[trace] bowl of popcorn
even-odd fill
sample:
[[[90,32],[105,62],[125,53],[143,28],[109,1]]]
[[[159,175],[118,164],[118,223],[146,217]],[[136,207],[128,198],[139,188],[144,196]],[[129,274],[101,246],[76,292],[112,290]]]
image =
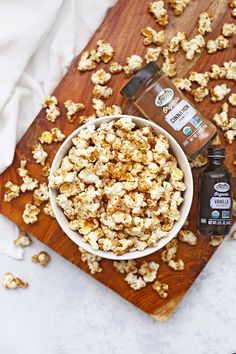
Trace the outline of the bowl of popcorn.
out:
[[[134,259],[148,255],[160,249],[173,239],[182,227],[188,215],[191,206],[193,193],[193,185],[191,169],[188,161],[182,149],[171,135],[151,121],[133,116],[121,115],[103,117],[87,123],[75,130],[64,142],[59,149],[53,161],[49,178],[49,190],[52,209],[59,224],[68,237],[80,247],[91,253],[104,258],[119,260]]]

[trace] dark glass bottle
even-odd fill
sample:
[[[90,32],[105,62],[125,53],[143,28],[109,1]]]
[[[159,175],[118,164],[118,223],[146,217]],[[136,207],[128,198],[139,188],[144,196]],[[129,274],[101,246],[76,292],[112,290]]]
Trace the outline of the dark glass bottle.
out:
[[[208,164],[204,170],[200,173],[199,188],[199,197],[198,226],[199,230],[202,234],[209,235],[225,235],[229,233],[231,227],[232,217],[232,176],[224,164],[225,154],[225,149],[221,148],[216,148],[210,147],[208,150]]]

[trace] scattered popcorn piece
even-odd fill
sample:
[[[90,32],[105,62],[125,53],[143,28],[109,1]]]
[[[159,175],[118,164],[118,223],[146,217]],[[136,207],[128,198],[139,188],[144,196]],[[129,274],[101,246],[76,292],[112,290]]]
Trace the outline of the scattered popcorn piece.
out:
[[[152,282],[156,279],[157,273],[158,270],[160,266],[159,264],[152,261],[150,262],[143,261],[138,271],[138,272],[143,278],[143,279],[146,283],[151,282]]]
[[[24,177],[29,174],[28,170],[26,169],[27,161],[25,160],[21,160],[20,162],[20,166],[21,167],[17,168],[17,172],[19,176],[23,178]]]
[[[157,61],[158,58],[162,50],[159,46],[158,48],[147,48],[147,49],[146,53],[144,57],[146,61],[146,63],[151,63],[149,62]]]
[[[174,15],[180,15],[184,13],[184,11],[190,2],[190,0],[168,0],[168,2],[170,6],[174,11]]]
[[[118,115],[122,114],[121,106],[120,108],[119,106],[114,104],[110,107],[108,106],[100,99],[93,98],[92,100],[93,104],[93,108],[94,108],[98,117],[102,117],[108,115]]]
[[[148,10],[154,17],[157,23],[162,26],[166,26],[168,23],[168,15],[167,11],[164,7],[164,1],[154,1],[156,2],[149,3],[148,6]]]
[[[128,273],[124,279],[129,285],[133,290],[140,290],[140,289],[145,287],[146,285],[146,283],[141,276],[139,277],[135,274],[132,273]]]
[[[211,145],[217,147],[221,145],[220,135],[219,137],[218,132],[213,140],[212,139]]]
[[[158,46],[162,45],[164,42],[165,35],[164,30],[162,30],[158,32],[155,31],[152,27],[148,26],[143,29],[142,28],[141,34],[146,37],[144,40],[144,45],[148,45],[153,43],[154,44]]]
[[[166,298],[168,296],[168,292],[167,292],[169,288],[168,284],[164,283],[161,282],[157,280],[157,282],[156,280],[152,286],[153,289],[158,293],[161,298]]]
[[[208,96],[209,92],[208,88],[206,87],[199,86],[198,88],[192,90],[191,93],[193,95],[195,102],[202,102],[205,97]]]
[[[186,59],[191,60],[194,58],[195,54],[200,53],[202,48],[205,46],[205,41],[202,35],[200,33],[190,40],[189,41],[185,39],[181,41],[181,44],[182,48],[186,53]]]
[[[96,63],[94,57],[94,52],[84,51],[86,52],[82,53],[79,63],[77,68],[78,70],[83,72],[88,70],[92,70],[96,68]]]
[[[227,127],[227,130],[224,135],[225,136],[227,141],[228,141],[230,145],[231,144],[233,143],[236,137],[236,118],[231,118],[229,121],[229,123]]]
[[[210,73],[208,72],[202,73],[198,73],[193,71],[190,73],[189,80],[192,82],[196,82],[202,87],[206,87],[209,81],[210,77]]]
[[[211,236],[211,240],[209,242],[210,245],[214,247],[216,247],[220,245],[224,239],[224,237],[222,236]]]
[[[232,12],[232,16],[236,17],[236,0],[229,0],[229,7],[233,9]]]
[[[170,55],[168,49],[165,49],[162,53],[164,57],[164,61],[162,67],[162,71],[170,78],[175,76],[177,72],[176,61],[175,57]]]
[[[213,117],[213,120],[219,128],[220,128],[224,131],[227,130],[229,122],[228,114],[229,108],[229,106],[227,102],[223,103],[221,107],[222,109],[223,110],[219,113],[215,113]]]
[[[97,84],[98,85],[95,85],[93,90],[93,94],[95,98],[101,98],[108,99],[113,93],[113,89],[110,87],[106,86],[102,86]]]
[[[165,250],[161,252],[161,258],[164,263],[168,262],[174,258],[176,258],[175,257],[177,250],[177,245],[178,247],[177,241],[178,240],[174,239],[168,243],[165,247]]]
[[[91,274],[96,274],[94,273],[102,272],[103,270],[100,266],[99,262],[101,261],[101,257],[91,254],[83,249],[84,248],[79,247],[79,249],[81,253],[81,259],[82,261],[87,263],[89,269]]]
[[[201,12],[203,13],[200,13],[199,17],[198,32],[202,35],[206,35],[204,34],[208,33],[212,32],[211,24],[213,19],[213,16],[210,14],[206,12]]]
[[[98,40],[97,43],[97,48],[95,56],[96,60],[96,61],[100,60],[104,62],[104,63],[108,63],[113,57],[114,53],[114,50],[110,43],[109,43],[104,40]]]
[[[55,218],[55,216],[52,209],[51,204],[49,201],[44,207],[43,210],[45,214],[54,218]]]
[[[39,185],[39,188],[34,190],[33,197],[34,204],[37,206],[39,206],[44,202],[49,200],[49,192],[48,187],[46,183],[44,183]]]
[[[198,168],[202,167],[206,165],[208,161],[206,157],[204,155],[200,154],[198,155],[192,160],[191,160],[190,164],[191,168]]]
[[[171,38],[168,44],[168,48],[169,52],[174,53],[178,52],[180,48],[180,43],[181,45],[182,41],[186,40],[186,34],[187,33],[178,31],[176,35]]]
[[[116,62],[112,62],[109,68],[110,73],[114,74],[119,73],[122,71],[123,71],[123,66],[119,64]]]
[[[219,35],[215,40],[211,39],[207,41],[206,47],[209,54],[211,54],[217,52],[217,50],[223,50],[229,47],[229,41],[228,39],[221,35]]]
[[[232,23],[225,23],[222,28],[222,34],[226,37],[230,37],[236,34],[236,24]]]
[[[27,203],[25,206],[25,208],[22,217],[25,223],[28,224],[32,224],[36,222],[37,222],[38,218],[39,217],[37,217],[40,212],[40,209],[35,205],[31,203]]]
[[[185,265],[183,261],[184,260],[179,259],[175,261],[175,259],[174,261],[173,259],[169,261],[168,266],[174,270],[177,271],[183,271],[185,267]]]
[[[192,85],[191,81],[187,78],[175,78],[174,77],[173,82],[178,89],[182,90],[186,90],[187,92],[191,92],[191,85]]]
[[[19,246],[26,247],[30,245],[32,241],[28,235],[27,233],[22,230],[19,230],[19,232],[17,238],[13,241],[14,245]]]
[[[51,166],[50,163],[46,163],[44,167],[42,169],[42,174],[44,177],[48,177],[50,174],[50,170]]]
[[[97,118],[95,114],[92,114],[88,116],[84,115],[79,116],[79,120],[80,124],[83,124],[89,121],[92,121],[96,119]]]
[[[24,178],[23,176],[23,182],[20,187],[21,191],[21,192],[32,191],[36,188],[37,188],[38,184],[38,180],[33,178],[28,175],[27,174]]]
[[[224,99],[228,94],[231,90],[232,89],[228,88],[226,84],[220,84],[222,85],[217,85],[214,87],[210,89],[211,96],[211,100],[214,102],[220,101]]]
[[[96,85],[98,84],[100,85],[104,85],[108,83],[108,80],[109,82],[111,78],[111,74],[106,72],[104,69],[98,69],[93,75],[92,73],[91,79],[92,83]]]
[[[180,241],[185,242],[192,246],[196,245],[197,243],[197,236],[191,231],[186,229],[182,229],[178,234],[178,239],[179,237]]]
[[[219,65],[213,64],[211,68],[210,76],[212,80],[213,79],[217,80],[221,78],[225,78],[227,70],[223,67],[222,67],[217,66]]]
[[[44,267],[47,266],[50,260],[50,257],[48,253],[44,251],[42,251],[37,254],[32,256],[32,262],[37,263],[38,263],[42,266]]]
[[[60,115],[60,111],[58,107],[57,106],[58,101],[57,100],[55,96],[47,96],[42,103],[42,107],[45,108],[46,108],[46,119],[51,122],[54,122]]]
[[[126,261],[114,261],[113,264],[115,268],[116,271],[122,274],[127,273],[132,273],[134,274],[138,272],[137,263],[135,260],[130,260]]]
[[[5,288],[9,289],[24,288],[28,287],[28,283],[23,281],[19,278],[14,277],[11,273],[6,273],[3,275],[3,279],[2,284]]]
[[[66,137],[65,136],[61,131],[61,130],[57,128],[53,128],[52,127],[51,132],[47,131],[44,131],[39,138],[40,143],[43,144],[43,143],[50,144],[53,142],[63,141],[62,140]]]
[[[44,151],[43,146],[39,143],[40,144],[35,144],[32,151],[33,158],[37,161],[35,162],[42,165],[45,165],[45,161],[48,155],[48,153]]]
[[[128,57],[127,56],[126,63],[127,65],[123,67],[124,72],[127,77],[131,76],[131,75],[140,69],[141,69],[143,61],[143,60],[139,55],[135,55],[135,54]]]
[[[231,94],[228,98],[229,103],[233,106],[236,106],[236,93],[231,93]]]
[[[225,72],[225,78],[229,80],[233,80],[236,81],[236,61],[232,62],[234,61],[230,61],[228,62],[224,62],[222,70],[226,71]]]
[[[14,199],[18,197],[20,194],[20,186],[17,185],[12,183],[13,182],[9,181],[5,184],[5,188],[4,201],[9,202]]]
[[[64,104],[64,105],[67,110],[67,118],[69,122],[73,122],[75,118],[76,114],[77,113],[81,110],[85,108],[85,105],[82,103],[76,103],[69,99]]]

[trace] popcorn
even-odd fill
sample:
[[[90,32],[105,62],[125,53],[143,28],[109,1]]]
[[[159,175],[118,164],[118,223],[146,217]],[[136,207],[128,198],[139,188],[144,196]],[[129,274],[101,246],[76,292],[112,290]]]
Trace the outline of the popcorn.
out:
[[[198,73],[193,71],[190,73],[189,80],[192,82],[196,82],[202,87],[206,87],[210,78],[210,73],[208,72],[202,73]]]
[[[146,282],[144,281],[142,277],[138,277],[137,275],[132,273],[128,273],[124,279],[129,285],[133,290],[140,290],[140,289],[145,287],[146,286]]]
[[[186,40],[186,34],[187,33],[178,31],[175,36],[173,36],[170,40],[168,44],[168,48],[169,52],[174,53],[178,52],[180,48],[180,43],[181,45],[182,41]]]
[[[223,36],[228,37],[230,37],[236,34],[236,24],[232,23],[225,23],[222,28],[222,32]]]
[[[217,50],[221,50],[225,49],[229,47],[229,40],[223,36],[221,35],[214,40],[213,39],[209,40],[208,41],[206,45],[207,50],[209,54],[211,54],[217,52]]]
[[[206,87],[200,86],[197,88],[192,90],[191,93],[193,95],[195,102],[202,102],[205,97],[208,96],[209,92],[208,88]]]
[[[92,121],[96,119],[97,118],[95,114],[92,114],[88,116],[84,115],[79,116],[79,120],[80,124],[83,124],[89,121]]]
[[[119,73],[123,70],[123,66],[119,64],[116,62],[112,62],[109,68],[110,73],[114,74]]]
[[[103,270],[100,266],[99,262],[101,261],[101,257],[91,254],[83,249],[84,248],[79,247],[79,249],[81,253],[81,259],[82,261],[87,263],[88,266],[91,274],[96,274],[94,273],[102,272]]]
[[[173,259],[169,261],[168,266],[174,270],[177,271],[183,271],[185,267],[183,260],[179,259],[175,261],[175,259],[174,261]]]
[[[162,30],[158,32],[155,31],[152,27],[148,26],[143,29],[142,28],[141,34],[146,37],[144,40],[144,45],[148,45],[153,43],[154,44],[158,46],[162,45],[164,42],[164,36],[165,38],[164,30]]]
[[[205,41],[202,35],[200,34],[199,34],[195,36],[195,37],[188,41],[186,39],[181,42],[182,49],[186,52],[186,59],[191,60],[194,58],[195,54],[200,53],[202,48],[205,46]]]
[[[168,23],[168,15],[167,11],[164,7],[164,1],[155,1],[153,2],[148,4],[148,12],[150,12],[154,17],[154,18],[158,24],[162,26],[166,26]]]
[[[236,93],[231,93],[231,94],[228,98],[229,103],[233,106],[236,106]]]
[[[225,135],[226,138],[230,145],[231,144],[234,142],[236,135],[236,118],[231,118],[229,121],[229,123],[227,127],[227,130],[224,135]]]
[[[152,287],[158,294],[161,298],[166,298],[168,296],[168,292],[167,292],[169,288],[168,284],[164,283],[161,282],[157,280],[158,281],[155,281],[153,285],[152,286]]]
[[[88,70],[92,70],[96,68],[96,62],[94,61],[94,57],[93,52],[86,51],[83,53],[82,54],[77,68],[78,70],[83,72]]]
[[[50,170],[51,166],[50,163],[46,163],[44,167],[42,169],[42,174],[44,177],[48,177],[50,174]]]
[[[28,224],[32,224],[36,222],[37,222],[38,218],[39,217],[37,217],[40,212],[40,209],[35,205],[31,203],[27,203],[25,206],[25,208],[22,217],[25,223]]]
[[[223,131],[227,130],[229,122],[228,113],[229,107],[228,103],[224,102],[221,107],[222,109],[223,110],[219,113],[215,113],[213,117],[213,120],[219,128],[221,128]]]
[[[127,77],[131,76],[131,75],[140,69],[141,69],[143,61],[143,59],[138,55],[132,55],[129,57],[127,57],[126,61],[127,65],[123,67],[124,72]]]
[[[40,143],[43,144],[43,143],[50,144],[53,142],[56,142],[64,140],[65,136],[61,131],[60,129],[56,128],[52,128],[50,133],[49,131],[44,131],[39,138]]]
[[[48,216],[50,216],[54,218],[55,218],[55,216],[52,209],[51,204],[52,203],[48,202],[43,209],[44,213]]]
[[[24,178],[23,176],[23,182],[20,187],[21,191],[21,192],[32,191],[36,188],[37,188],[38,184],[38,180],[37,180],[33,178],[28,175],[27,174]]]
[[[213,64],[211,68],[210,77],[212,79],[213,79],[217,80],[221,78],[225,78],[226,74],[226,69],[223,67],[219,67],[218,65],[214,64]]]
[[[12,183],[13,182],[9,181],[5,184],[5,188],[4,201],[9,202],[14,199],[18,197],[20,194],[20,186],[17,185]]]
[[[38,189],[35,189],[33,195],[34,204],[37,206],[39,206],[44,202],[49,200],[49,192],[48,187],[46,183],[42,183],[44,184],[40,184]]]
[[[171,261],[175,257],[177,250],[177,241],[178,240],[174,239],[168,243],[165,247],[166,248],[165,250],[161,252],[161,258],[163,262],[167,263]]]
[[[235,62],[231,61],[227,62],[224,62],[224,67],[221,69],[223,70],[227,73],[225,73],[225,78],[229,80],[233,80],[236,81],[236,60]]]
[[[50,260],[50,257],[48,253],[44,251],[42,251],[37,254],[33,256],[32,257],[32,262],[37,263],[38,263],[42,266],[44,267],[47,266]]]
[[[206,157],[204,155],[200,154],[198,155],[194,158],[194,159],[190,161],[190,164],[191,168],[198,168],[202,167],[206,165],[208,161]]]
[[[30,245],[32,241],[31,240],[27,233],[22,230],[19,230],[19,232],[17,238],[13,241],[14,245],[24,247],[26,247]]]
[[[93,109],[94,108],[98,117],[102,117],[108,115],[121,115],[122,113],[122,112],[121,108],[117,105],[113,104],[111,107],[107,106],[106,105],[101,99],[92,98],[93,105]]]
[[[108,63],[113,57],[114,53],[114,49],[112,48],[111,44],[107,42],[104,40],[98,40],[97,43],[97,48],[95,56],[97,62],[98,60],[98,59],[104,62],[104,63]]]
[[[211,97],[212,102],[215,102],[223,100],[228,94],[231,90],[232,89],[228,88],[226,84],[220,84],[222,85],[217,85],[214,87],[210,89]]]
[[[19,176],[23,178],[24,177],[27,175],[28,175],[28,170],[26,169],[27,161],[25,160],[21,160],[20,162],[20,166],[21,167],[17,168],[17,172]]]
[[[191,231],[186,229],[182,229],[178,234],[178,239],[179,237],[180,241],[185,242],[192,246],[196,245],[197,243],[197,236]]]
[[[183,14],[184,11],[188,5],[190,1],[191,0],[169,0],[168,2],[170,6],[174,11],[174,15],[179,15]]]
[[[113,89],[112,88],[107,86],[95,85],[93,91],[93,93],[94,97],[99,99],[100,98],[108,99],[113,93]]]
[[[60,167],[49,180],[49,186],[59,191],[55,201],[63,209],[64,213],[69,220],[69,227],[73,230],[79,232],[84,242],[88,242],[94,250],[110,251],[118,255],[137,250],[143,250],[147,247],[154,247],[160,239],[167,236],[168,232],[174,226],[174,222],[180,218],[179,207],[183,201],[181,193],[186,187],[183,181],[184,176],[182,171],[178,168],[176,160],[169,152],[169,143],[167,138],[161,135],[156,136],[151,128],[147,127],[136,128],[135,124],[130,117],[123,116],[122,118],[105,123],[96,128],[92,123],[79,132],[78,136],[72,139],[73,146],[63,159]],[[92,99],[95,107],[107,115],[107,107],[100,99]]]
[[[206,35],[204,34],[208,33],[212,32],[211,24],[213,19],[213,16],[210,14],[206,12],[201,12],[203,13],[200,13],[199,17],[198,32],[202,35]]]
[[[147,48],[147,49],[146,53],[144,57],[146,61],[146,63],[149,63],[153,61],[157,61],[158,58],[162,50],[159,46],[158,48]]]
[[[75,118],[76,114],[77,113],[81,110],[85,108],[85,105],[82,103],[75,103],[70,99],[64,103],[64,105],[67,110],[67,118],[69,122],[73,122]]]
[[[55,96],[47,96],[42,103],[42,107],[45,108],[46,108],[46,119],[51,122],[55,122],[55,121],[60,115],[60,111],[58,107],[57,106],[58,101],[57,100]]]
[[[2,283],[3,287],[7,288],[8,289],[24,288],[28,287],[28,283],[23,281],[19,278],[14,277],[11,273],[6,273],[3,275],[3,279]]]
[[[45,161],[48,155],[49,154],[45,152],[42,145],[39,143],[40,144],[35,144],[32,151],[33,158],[37,161],[35,162],[42,165],[45,165]]]
[[[160,268],[159,264],[152,261],[153,262],[149,262],[143,261],[138,271],[138,272],[143,278],[143,279],[146,283],[151,282],[153,282],[156,278],[158,269]]]
[[[104,85],[108,83],[108,80],[109,82],[111,78],[111,74],[106,72],[104,69],[98,69],[93,75],[92,73],[91,80],[94,85],[100,84],[98,85]]]
[[[173,82],[178,89],[182,90],[186,90],[187,92],[191,92],[191,86],[192,84],[190,80],[186,78],[175,78],[174,77]]]
[[[168,51],[166,48],[162,53],[164,57],[164,61],[162,67],[162,71],[170,78],[175,76],[177,72],[176,65],[176,61],[174,56],[170,56]]]
[[[222,236],[211,236],[211,240],[209,242],[210,245],[214,247],[216,247],[220,245],[224,239],[224,237]]]
[[[234,9],[232,11],[232,16],[236,17],[236,0],[229,0],[229,4],[230,8]]]
[[[130,260],[126,261],[114,261],[113,264],[115,268],[116,271],[122,274],[127,273],[132,273],[134,274],[138,272],[137,262],[134,260]]]

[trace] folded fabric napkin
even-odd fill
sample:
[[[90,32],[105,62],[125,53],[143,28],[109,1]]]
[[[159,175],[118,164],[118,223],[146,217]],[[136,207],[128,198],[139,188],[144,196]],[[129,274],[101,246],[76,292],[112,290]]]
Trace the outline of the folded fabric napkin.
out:
[[[39,0],[1,0],[0,5],[0,21],[1,25],[0,40],[0,147],[1,154],[0,159],[0,174],[12,163],[16,144],[30,124],[40,109],[42,99],[52,91],[65,73],[73,58],[81,51],[103,19],[109,7],[114,4],[116,0],[63,0]],[[6,218],[0,217],[0,253],[5,253],[19,259],[23,256],[21,251],[12,245],[12,240],[16,236],[17,228]]]

